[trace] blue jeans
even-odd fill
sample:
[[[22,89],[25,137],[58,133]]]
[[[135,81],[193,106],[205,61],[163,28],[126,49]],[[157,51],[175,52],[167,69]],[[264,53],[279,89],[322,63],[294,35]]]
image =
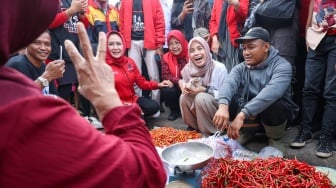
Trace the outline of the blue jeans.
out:
[[[335,70],[336,58],[336,35],[331,36],[327,36],[323,39],[319,45],[316,50],[309,49],[307,56],[306,62],[305,73],[305,80],[303,92],[302,116],[302,120],[301,125],[304,131],[310,131],[313,125],[313,121],[316,111],[317,113],[319,102],[322,96],[324,102],[323,106],[324,108],[324,112],[322,117],[321,128],[321,135],[324,135],[330,137],[335,134],[336,122],[336,74]]]

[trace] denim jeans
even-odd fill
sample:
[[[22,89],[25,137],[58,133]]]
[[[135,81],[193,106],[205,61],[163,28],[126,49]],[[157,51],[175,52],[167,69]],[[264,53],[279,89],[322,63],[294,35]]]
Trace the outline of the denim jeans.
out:
[[[305,80],[303,92],[302,116],[302,120],[301,125],[304,131],[310,131],[313,125],[313,120],[316,113],[318,109],[320,99],[323,97],[324,103],[324,112],[322,117],[321,128],[321,135],[324,135],[330,137],[335,134],[336,120],[336,74],[335,70],[336,58],[336,35],[332,36],[327,35],[320,43],[316,50],[309,49],[307,56],[305,71]]]

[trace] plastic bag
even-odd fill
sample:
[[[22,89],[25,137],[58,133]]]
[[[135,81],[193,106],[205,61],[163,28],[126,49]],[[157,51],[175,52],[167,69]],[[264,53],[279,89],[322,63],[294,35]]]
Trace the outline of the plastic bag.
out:
[[[232,153],[232,158],[236,160],[245,160],[250,161],[254,159],[259,158],[265,159],[273,157],[278,157],[282,158],[283,157],[283,153],[279,150],[275,148],[270,146],[265,146],[267,147],[262,148],[260,152],[258,153],[244,149],[239,148]]]
[[[233,149],[232,158],[236,160],[245,160],[250,161],[258,157],[258,153],[253,152],[246,149],[239,144],[236,140],[230,139],[226,136],[224,136],[224,141],[225,139],[228,144],[229,142],[230,147]]]
[[[230,146],[230,147],[232,151],[233,152],[238,149],[242,149],[245,150],[245,148],[240,145],[236,140],[230,138],[226,135],[223,136],[223,141]]]
[[[283,158],[284,155],[283,152],[275,148],[270,146],[265,146],[267,147],[262,148],[258,155],[259,158],[266,159],[272,157],[278,157]]]
[[[244,149],[238,149],[234,151],[232,155],[232,158],[236,160],[243,160],[250,161],[258,157],[258,153],[255,153],[255,152]]]
[[[221,158],[232,157],[232,152],[233,152],[228,143],[227,144],[225,140],[224,142],[223,136],[220,136],[220,132],[219,131],[214,134],[215,135],[210,136],[207,138],[203,139],[203,143],[204,143],[210,146],[214,149],[214,158],[216,159]]]

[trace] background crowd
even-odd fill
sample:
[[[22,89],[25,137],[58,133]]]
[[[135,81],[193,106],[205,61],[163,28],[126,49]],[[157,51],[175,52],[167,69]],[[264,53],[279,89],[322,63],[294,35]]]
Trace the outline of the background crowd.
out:
[[[164,187],[167,179],[161,159],[153,144],[145,120],[160,117],[160,106],[166,104],[170,111],[169,120],[173,121],[181,116],[189,130],[196,130],[207,136],[221,131],[243,144],[251,140],[257,131],[264,132],[269,144],[285,153],[287,148],[282,141],[288,127],[298,124],[299,130],[290,147],[301,148],[311,141],[314,132],[320,131],[315,153],[318,157],[327,158],[333,155],[332,141],[336,133],[336,43],[336,0],[216,0],[212,1],[192,0],[123,0],[116,6],[111,5],[105,0],[2,0],[0,10],[5,16],[0,16],[0,116],[2,122],[0,128],[0,187],[118,187]],[[277,11],[269,11],[270,15],[284,15],[286,19],[273,21],[280,16],[272,17],[266,14],[274,4]],[[104,127],[104,134],[94,129],[89,123]]]
[[[146,0],[123,0],[114,5],[109,4],[107,0],[60,0],[58,13],[45,32],[18,54],[13,54],[6,65],[20,71],[36,82],[44,94],[55,94],[65,99],[76,108],[81,115],[94,124],[100,124],[96,111],[86,97],[78,93],[78,80],[72,59],[64,48],[66,39],[72,41],[79,50],[78,30],[75,24],[83,22],[93,50],[97,51],[99,40],[99,31],[107,34],[106,62],[111,68],[115,77],[115,87],[124,105],[136,104],[141,108],[142,119],[158,118],[163,105],[168,106],[170,111],[169,120],[173,121],[181,117],[190,130],[197,130],[209,136],[219,130],[227,129],[230,137],[239,138],[242,144],[253,138],[253,133],[261,128],[275,145],[284,152],[280,143],[286,128],[296,125],[300,127],[298,135],[289,146],[300,148],[310,141],[314,132],[321,131],[315,154],[320,157],[331,157],[333,149],[332,140],[336,133],[336,120],[333,114],[336,110],[336,75],[335,71],[336,45],[336,2],[331,0],[295,0],[291,5],[292,13],[289,21],[283,24],[262,22],[258,15],[257,8],[268,2],[261,0]],[[256,124],[257,128],[243,130],[251,124]]]

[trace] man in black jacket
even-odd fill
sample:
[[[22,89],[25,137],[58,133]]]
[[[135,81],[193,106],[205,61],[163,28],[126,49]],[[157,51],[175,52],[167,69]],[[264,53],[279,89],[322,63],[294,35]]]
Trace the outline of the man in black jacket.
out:
[[[45,31],[33,42],[26,47],[24,54],[18,55],[11,58],[6,64],[6,66],[11,67],[21,72],[25,75],[33,80],[41,90],[43,94],[50,94],[59,95],[55,87],[53,80],[57,79],[62,77],[65,70],[64,60],[56,60],[51,62],[46,66],[45,61],[48,57],[51,51],[51,41],[49,32]]]

